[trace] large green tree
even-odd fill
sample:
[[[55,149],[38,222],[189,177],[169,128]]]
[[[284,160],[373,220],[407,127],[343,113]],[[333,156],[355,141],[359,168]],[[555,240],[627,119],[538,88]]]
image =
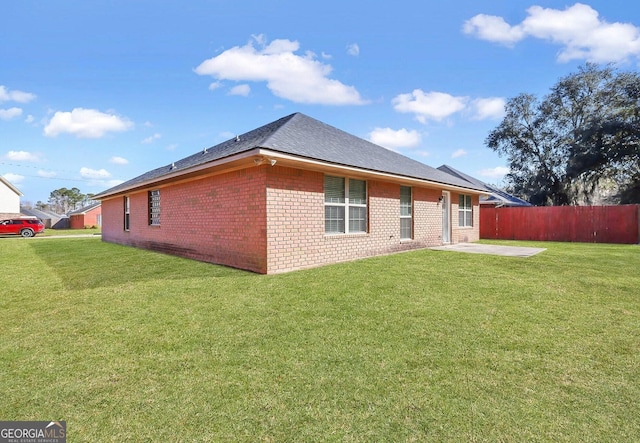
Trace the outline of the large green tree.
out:
[[[70,189],[62,188],[52,191],[48,201],[50,208],[54,211],[61,214],[65,214],[72,210],[76,209],[87,201],[88,196],[84,194],[76,187]]]
[[[542,100],[531,94],[521,94],[507,102],[505,116],[499,126],[489,133],[486,145],[508,159],[510,172],[505,179],[511,191],[526,198],[535,205],[565,205],[591,202],[608,183],[617,190],[616,201],[622,203],[632,202],[640,198],[637,191],[640,187],[640,76],[633,72],[618,72],[612,66],[601,67],[587,63],[576,72],[561,79]]]

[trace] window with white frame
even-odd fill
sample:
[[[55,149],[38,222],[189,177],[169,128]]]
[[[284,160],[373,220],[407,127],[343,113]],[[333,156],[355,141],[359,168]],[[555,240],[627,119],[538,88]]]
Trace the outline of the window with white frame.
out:
[[[153,190],[148,192],[149,202],[148,209],[149,221],[149,225],[156,226],[160,226],[160,190]]]
[[[412,239],[412,187],[402,186],[400,188],[400,239]]]
[[[472,200],[471,195],[467,195],[459,194],[459,227],[472,227],[473,225]]]
[[[129,196],[125,196],[124,199],[124,229],[125,231],[129,231],[130,227],[130,200]]]
[[[367,196],[366,181],[326,175],[324,181],[325,203],[325,234],[353,233],[362,233],[367,231]]]

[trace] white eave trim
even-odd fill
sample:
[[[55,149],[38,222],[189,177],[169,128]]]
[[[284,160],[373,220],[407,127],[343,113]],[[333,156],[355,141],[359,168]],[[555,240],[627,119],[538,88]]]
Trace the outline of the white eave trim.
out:
[[[305,164],[307,168],[326,171],[330,170],[347,175],[365,176],[405,183],[458,192],[464,192],[481,195],[486,195],[490,194],[486,191],[443,183],[429,180],[376,171],[350,166],[335,164],[324,161],[295,156],[261,148],[259,154],[269,159],[283,160],[283,163]]]
[[[248,159],[256,156],[259,152],[258,148],[257,148],[228,157],[223,158],[200,164],[189,168],[177,170],[148,180],[134,183],[127,187],[121,188],[113,192],[108,193],[104,192],[95,195],[91,198],[98,199],[103,199],[115,195],[122,195],[132,190],[152,187],[159,182],[164,182],[172,179],[176,179],[182,176],[224,165],[230,163]],[[168,170],[171,167],[167,166]]]
[[[0,176],[0,182],[2,182],[4,184],[11,190],[19,196],[23,196],[23,193],[19,190],[7,180],[4,177]]]
[[[282,165],[322,171],[330,171],[346,175],[370,177],[407,184],[467,193],[487,196],[488,192],[476,189],[442,183],[435,181],[364,169],[356,167],[330,163],[325,161],[296,156],[279,152],[264,148],[254,148],[247,151],[227,157],[200,164],[189,168],[177,170],[155,178],[135,183],[110,193],[99,193],[91,198],[98,199],[104,199],[112,196],[125,194],[133,190],[154,187],[160,182],[170,181],[188,174],[192,174],[232,163],[254,160],[253,166],[262,164],[259,160],[279,160]]]

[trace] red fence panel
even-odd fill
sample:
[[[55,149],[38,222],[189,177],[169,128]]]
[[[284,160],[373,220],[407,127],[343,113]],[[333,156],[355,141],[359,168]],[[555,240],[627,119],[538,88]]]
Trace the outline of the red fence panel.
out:
[[[480,239],[499,239],[578,242],[611,243],[633,244],[640,243],[640,205],[623,205],[619,206],[572,206],[538,207],[480,207]]]
[[[485,205],[480,208],[479,227],[479,234],[481,239],[497,239],[496,207]]]

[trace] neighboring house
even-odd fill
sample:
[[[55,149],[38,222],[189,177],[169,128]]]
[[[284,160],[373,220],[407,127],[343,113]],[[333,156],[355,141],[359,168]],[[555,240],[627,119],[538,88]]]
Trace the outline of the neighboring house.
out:
[[[15,217],[20,215],[20,198],[23,194],[13,185],[8,180],[1,176],[0,177],[0,219]]]
[[[36,217],[42,221],[47,229],[69,229],[69,219],[67,216],[58,214],[48,211],[43,211],[35,208],[31,208],[21,207],[21,211],[24,215]]]
[[[97,227],[101,226],[102,208],[100,202],[95,202],[84,207],[69,213],[70,227],[72,229],[83,229],[86,227]]]
[[[479,241],[479,197],[487,191],[466,181],[354,136],[297,112],[283,118],[166,166],[155,169],[94,196],[102,201],[102,237],[104,241],[144,248],[262,273],[276,273],[448,243]]]
[[[489,195],[481,196],[480,199],[480,203],[481,207],[485,205],[491,205],[492,207],[515,206],[533,206],[528,202],[509,194],[501,190],[494,186],[485,183],[475,178],[461,172],[447,165],[442,165],[436,169],[438,169],[460,179],[467,181],[470,184],[481,189],[486,189]]]

